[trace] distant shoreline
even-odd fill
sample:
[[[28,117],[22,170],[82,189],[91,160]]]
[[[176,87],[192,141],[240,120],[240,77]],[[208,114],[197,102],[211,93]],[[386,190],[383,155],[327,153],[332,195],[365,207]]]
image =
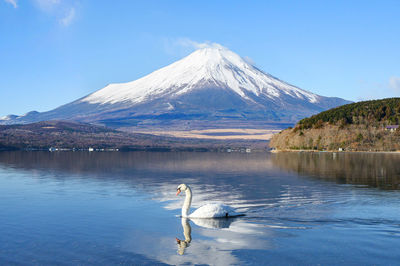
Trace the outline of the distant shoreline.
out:
[[[327,150],[321,151],[323,150],[306,150],[288,149],[281,150],[273,149],[275,150],[270,150],[271,153],[290,152],[296,152],[300,153],[304,152],[313,153],[387,153],[400,154],[400,151],[341,151]]]
[[[79,150],[92,152],[121,151],[187,151],[230,151],[230,152],[251,150],[255,151],[260,150],[264,151],[268,149],[269,139],[218,139],[225,136],[211,136],[217,139],[188,137],[181,137],[147,134],[136,132],[126,132],[100,126],[66,121],[45,121],[36,123],[16,125],[0,126],[0,150],[24,150],[31,151],[35,150],[54,151],[79,151]],[[244,137],[252,137],[252,134],[260,133],[264,134],[269,132],[257,130],[231,130],[224,129],[223,131],[219,130],[197,131],[191,133],[196,134],[249,134]]]
[[[23,149],[17,149],[11,148],[7,149],[1,148],[0,152],[40,152],[59,153],[70,152],[77,153],[81,152],[90,153],[109,153],[140,152],[205,152],[228,153],[270,153],[269,149],[262,149],[258,148],[252,149],[237,149],[223,148],[219,149],[209,148],[155,148],[133,149],[126,149],[115,151],[92,151],[81,149],[78,150],[64,149],[53,151],[48,150],[50,149],[29,149],[31,148]]]

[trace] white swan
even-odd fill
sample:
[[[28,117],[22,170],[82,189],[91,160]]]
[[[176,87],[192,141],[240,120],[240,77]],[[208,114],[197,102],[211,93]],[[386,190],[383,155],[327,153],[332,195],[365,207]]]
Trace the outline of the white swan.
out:
[[[228,217],[243,216],[243,214],[236,213],[233,208],[222,204],[215,203],[211,204],[207,204],[202,206],[189,215],[189,211],[192,199],[192,192],[189,186],[185,184],[180,184],[177,189],[177,196],[183,190],[186,194],[185,200],[182,209],[182,217],[195,218],[209,218]]]

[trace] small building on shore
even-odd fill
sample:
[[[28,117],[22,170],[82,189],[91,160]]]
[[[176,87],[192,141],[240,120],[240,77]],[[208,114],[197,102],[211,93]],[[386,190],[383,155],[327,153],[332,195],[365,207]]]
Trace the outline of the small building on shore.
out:
[[[396,131],[397,129],[398,131],[399,125],[389,125],[385,127],[385,130],[392,132]]]

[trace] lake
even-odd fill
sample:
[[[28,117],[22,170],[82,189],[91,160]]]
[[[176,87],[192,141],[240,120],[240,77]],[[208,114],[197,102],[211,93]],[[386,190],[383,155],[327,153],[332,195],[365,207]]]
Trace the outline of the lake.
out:
[[[154,265],[175,264],[254,265],[398,265],[400,260],[400,154],[344,153],[228,153],[164,152],[0,152],[0,264],[19,265],[111,265],[115,264]],[[177,186],[182,183],[189,184],[193,192],[192,210],[207,202],[219,202],[232,206],[247,216],[231,219],[180,219],[179,214],[185,196],[175,196]]]

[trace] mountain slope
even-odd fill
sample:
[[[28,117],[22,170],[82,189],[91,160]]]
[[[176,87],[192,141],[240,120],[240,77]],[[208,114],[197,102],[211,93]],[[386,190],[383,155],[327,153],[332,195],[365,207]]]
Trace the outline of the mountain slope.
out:
[[[19,117],[8,117],[0,122],[4,124],[25,123],[55,119],[62,119],[101,124],[116,127],[179,127],[192,128],[200,125],[209,126],[226,125],[236,127],[245,127],[268,123],[293,123],[302,118],[329,108],[344,104],[349,102],[342,99],[325,97],[298,88],[261,71],[248,63],[235,53],[221,46],[214,46],[201,49],[174,63],[158,70],[140,79],[127,83],[111,84],[87,96],[48,112],[40,113],[35,112]]]

